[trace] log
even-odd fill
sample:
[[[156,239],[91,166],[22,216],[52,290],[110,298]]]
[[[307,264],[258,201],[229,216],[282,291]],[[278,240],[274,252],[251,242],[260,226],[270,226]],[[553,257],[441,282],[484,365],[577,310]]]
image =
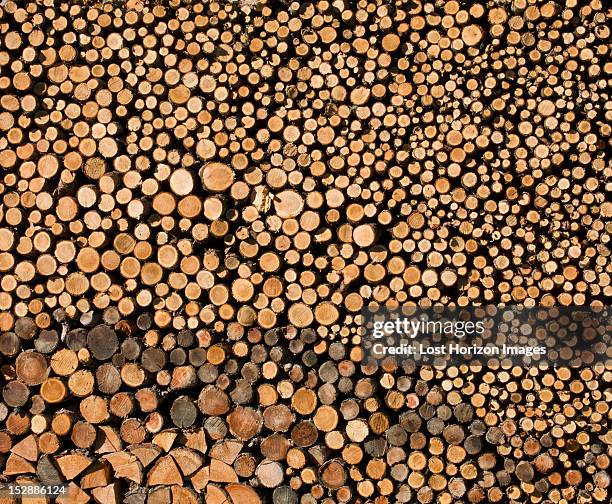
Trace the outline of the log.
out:
[[[81,454],[70,454],[54,458],[56,463],[63,476],[68,480],[72,480],[92,464],[92,460]]]
[[[159,458],[155,464],[148,473],[147,480],[147,484],[151,486],[160,485],[182,485],[183,480],[177,466],[172,457],[167,456]]]

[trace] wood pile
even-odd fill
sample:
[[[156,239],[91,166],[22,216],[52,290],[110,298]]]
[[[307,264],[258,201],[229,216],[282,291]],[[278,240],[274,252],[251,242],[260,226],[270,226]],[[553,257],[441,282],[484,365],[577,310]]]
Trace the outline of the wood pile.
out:
[[[601,0],[431,1],[342,0],[126,1],[4,0],[0,8],[0,484],[68,485],[58,504],[271,503],[275,504],[432,502],[554,503],[609,502],[611,440],[611,370],[603,368],[499,369],[364,366],[360,347],[361,309],[367,305],[438,304],[607,305],[610,301],[611,174],[610,11]],[[0,489],[0,502],[19,502]]]

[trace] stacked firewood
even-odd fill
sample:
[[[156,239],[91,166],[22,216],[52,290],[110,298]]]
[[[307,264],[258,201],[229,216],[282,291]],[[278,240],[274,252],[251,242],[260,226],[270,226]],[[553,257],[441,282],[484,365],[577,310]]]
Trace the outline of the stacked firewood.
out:
[[[611,298],[610,102],[610,11],[601,0],[425,1],[342,0],[126,1],[6,0],[0,6],[0,473],[5,484],[66,485],[58,504],[106,503],[215,503],[412,502],[607,502],[611,446],[609,368],[506,369],[367,366],[360,345],[363,306],[504,304],[577,306],[606,305]],[[16,500],[0,488],[0,499]]]
[[[195,334],[189,329],[163,334],[151,326],[135,326],[123,320],[110,323],[111,312],[87,324],[71,323],[60,309],[55,314],[57,329],[38,330],[31,318],[21,318],[14,331],[1,334],[0,351],[16,363],[3,368],[5,375],[13,373],[2,389],[0,448],[6,480],[18,484],[66,485],[58,504],[112,503],[197,503],[201,494],[207,504],[273,502],[277,504],[318,501],[329,502],[455,502],[526,502],[546,495],[550,502],[581,502],[586,495],[598,502],[607,502],[611,445],[610,431],[611,371],[598,366],[594,369],[492,369],[462,366],[443,369],[373,368],[365,365],[339,341],[325,345],[310,328],[254,329],[221,339],[204,330]]]

